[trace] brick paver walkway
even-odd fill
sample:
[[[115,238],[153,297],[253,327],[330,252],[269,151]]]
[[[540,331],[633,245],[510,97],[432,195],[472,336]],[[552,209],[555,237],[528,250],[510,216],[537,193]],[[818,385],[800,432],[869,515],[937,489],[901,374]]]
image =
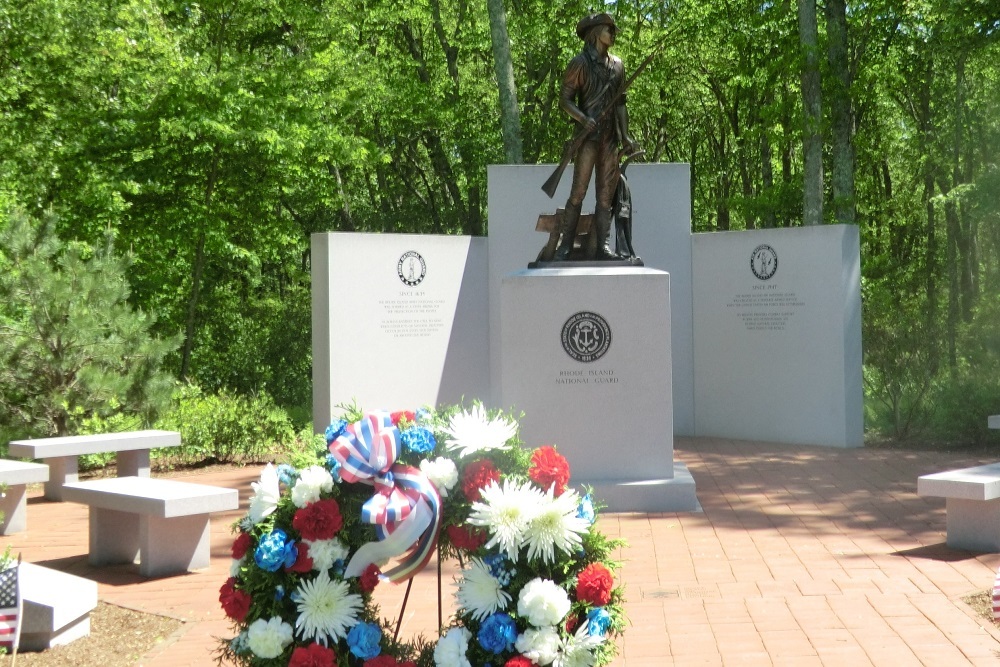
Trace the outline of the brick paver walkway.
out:
[[[974,554],[944,546],[944,500],[917,498],[915,490],[918,475],[992,461],[961,454],[901,451],[845,450],[704,439],[680,439],[676,442],[676,457],[688,465],[696,480],[703,513],[603,514],[599,526],[609,535],[625,537],[630,545],[621,552],[631,625],[620,643],[621,655],[613,667],[660,667],[668,665],[924,666],[1000,665],[1000,632],[975,616],[959,598],[991,587],[1000,554]],[[229,573],[230,524],[242,515],[260,468],[186,475],[187,480],[240,489],[242,511],[218,515],[213,522],[211,567],[200,572],[158,579],[142,579],[134,566],[91,568],[87,563],[87,512],[81,505],[45,502],[36,490],[28,503],[28,532],[0,539],[27,560],[97,580],[101,601],[184,619],[183,627],[136,663],[147,667],[212,666],[217,639],[231,634],[217,601],[218,589]],[[436,562],[416,579],[402,625],[402,633],[431,635],[437,626]],[[405,589],[385,585],[378,587],[383,616],[396,616]],[[455,565],[445,563],[443,581],[447,617]]]

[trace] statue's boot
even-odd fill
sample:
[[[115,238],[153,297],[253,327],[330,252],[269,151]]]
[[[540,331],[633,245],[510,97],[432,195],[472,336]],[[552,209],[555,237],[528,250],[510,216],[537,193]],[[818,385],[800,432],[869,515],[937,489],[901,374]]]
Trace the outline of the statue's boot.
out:
[[[567,203],[560,224],[560,242],[552,261],[564,261],[568,260],[574,246],[577,228],[582,206],[582,204],[575,205]]]
[[[596,251],[594,259],[601,260],[618,260],[622,258],[610,249],[609,240],[612,217],[610,209],[603,209],[599,208],[595,213],[594,229],[593,231],[596,236]]]

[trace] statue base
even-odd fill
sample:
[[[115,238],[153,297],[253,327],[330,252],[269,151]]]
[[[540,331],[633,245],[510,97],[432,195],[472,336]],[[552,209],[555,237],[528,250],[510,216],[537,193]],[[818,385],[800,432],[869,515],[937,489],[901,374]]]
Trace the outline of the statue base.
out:
[[[683,464],[674,460],[669,274],[645,267],[613,266],[614,262],[593,262],[598,268],[581,268],[578,262],[557,262],[545,271],[522,270],[502,278],[500,306],[501,405],[516,412],[524,411],[519,437],[531,448],[551,443],[570,461],[573,487],[593,486],[597,498],[606,503],[609,511],[696,511],[698,506],[694,481]]]
[[[558,269],[581,268],[608,268],[631,267],[642,267],[645,265],[639,257],[631,257],[614,260],[587,260],[543,261],[541,260],[529,262],[527,266],[528,269]]]

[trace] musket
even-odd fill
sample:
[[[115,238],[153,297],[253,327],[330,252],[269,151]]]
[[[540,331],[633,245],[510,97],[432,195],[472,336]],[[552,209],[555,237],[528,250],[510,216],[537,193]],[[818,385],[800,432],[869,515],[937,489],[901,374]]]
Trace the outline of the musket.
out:
[[[564,172],[569,163],[573,160],[580,149],[591,133],[584,126],[571,139],[565,142],[561,161],[554,171],[540,188],[552,199]],[[596,119],[598,127],[609,113],[613,112],[618,102],[643,70],[649,65],[666,41],[668,35],[665,35],[654,47],[648,55],[616,93],[608,104],[601,111]]]

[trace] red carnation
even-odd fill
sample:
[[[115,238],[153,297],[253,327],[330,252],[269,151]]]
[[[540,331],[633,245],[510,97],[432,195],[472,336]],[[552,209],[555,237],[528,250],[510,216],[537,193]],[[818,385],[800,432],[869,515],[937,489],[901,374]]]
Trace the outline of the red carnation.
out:
[[[237,560],[242,559],[248,550],[252,543],[252,538],[250,534],[242,531],[235,540],[232,546],[232,558]]]
[[[360,576],[360,586],[362,591],[368,593],[373,591],[380,581],[380,571],[377,565],[373,563],[366,568]]]
[[[308,554],[308,544],[304,542],[300,542],[296,544],[297,556],[295,563],[292,566],[284,568],[288,571],[299,573],[309,573],[313,568],[313,560]]]
[[[501,474],[490,459],[482,459],[469,464],[463,472],[462,485],[463,492],[467,500],[474,502],[481,499],[481,489],[486,487],[492,482],[498,482]]]
[[[306,647],[296,647],[292,654],[289,663],[289,667],[333,667],[337,661],[337,657],[333,649],[314,643],[313,643]]]
[[[413,661],[398,662],[394,656],[388,655],[381,655],[367,660],[363,663],[363,667],[417,667]]]
[[[311,541],[331,539],[340,531],[343,523],[338,504],[335,499],[330,498],[317,501],[297,511],[293,517],[292,526],[301,533],[302,538]]]
[[[241,622],[246,618],[252,602],[251,596],[245,592],[235,588],[236,580],[234,577],[229,577],[220,589],[219,601],[227,616],[236,621]]]
[[[415,422],[415,413],[412,411],[398,411],[390,413],[390,418],[394,426],[398,426],[400,422],[404,420],[410,422]]]
[[[611,597],[611,591],[614,583],[611,572],[601,563],[592,563],[584,568],[579,574],[577,580],[576,595],[578,600],[586,602],[595,606],[602,606],[607,605]]]
[[[531,456],[531,465],[528,474],[531,479],[546,490],[554,484],[555,486],[554,495],[559,496],[564,492],[570,477],[568,461],[551,446],[547,445],[535,450]]]
[[[524,656],[519,656],[511,657],[504,665],[504,667],[535,667],[535,664],[531,660]]]
[[[487,536],[485,532],[475,528],[468,528],[464,526],[453,525],[449,525],[446,529],[449,539],[456,548],[468,551],[473,551],[479,548],[486,542]]]

